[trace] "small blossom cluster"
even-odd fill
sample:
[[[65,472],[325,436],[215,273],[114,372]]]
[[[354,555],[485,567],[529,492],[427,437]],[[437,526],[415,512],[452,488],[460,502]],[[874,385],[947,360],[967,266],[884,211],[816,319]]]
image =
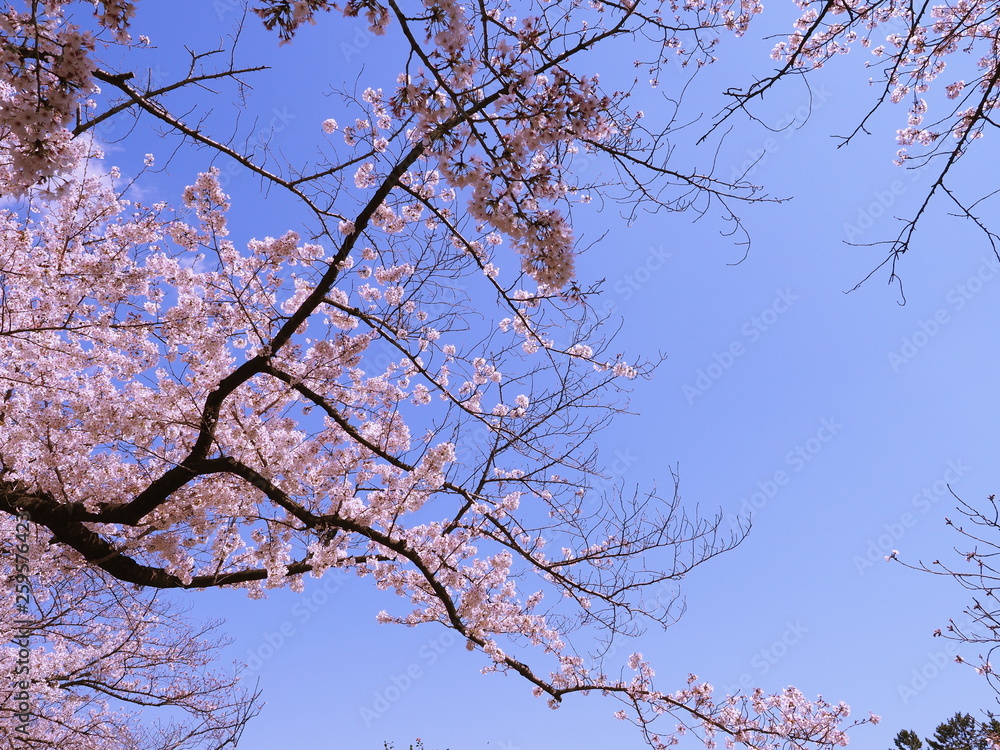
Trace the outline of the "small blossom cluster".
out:
[[[21,11],[9,3],[0,13],[0,131],[0,147],[4,156],[0,164],[0,194],[21,195],[33,186],[69,171],[86,152],[73,142],[69,128],[97,89],[94,77],[96,39],[95,34],[66,19],[70,0],[46,0],[30,4],[28,9]],[[129,43],[128,29],[135,12],[134,3],[129,0],[108,0],[94,5],[94,17],[99,27],[110,30],[119,43]]]

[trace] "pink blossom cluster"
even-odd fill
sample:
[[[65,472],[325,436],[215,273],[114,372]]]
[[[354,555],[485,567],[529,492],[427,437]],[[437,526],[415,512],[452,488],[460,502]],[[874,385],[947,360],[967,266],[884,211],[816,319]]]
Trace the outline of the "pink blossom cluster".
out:
[[[4,514],[0,516],[0,552],[5,560],[19,560],[20,566],[0,565],[0,668],[6,677],[0,684],[0,735],[10,747],[41,747],[74,750],[104,750],[109,747],[157,747],[209,738],[221,744],[236,717],[255,710],[253,696],[242,691],[234,674],[213,665],[220,641],[212,626],[192,624],[175,604],[135,591],[98,570],[81,566],[71,553],[48,543],[50,538],[32,523]],[[155,703],[174,713],[158,727],[141,716],[143,704]],[[24,580],[30,581],[30,595],[19,599],[15,594]],[[31,720],[18,715],[27,705]],[[31,602],[27,613],[19,607],[26,599]]]
[[[997,98],[993,92],[1000,65],[995,39],[1000,26],[993,4],[984,0],[968,0],[921,7],[917,15],[913,5],[898,0],[867,2],[863,0],[798,0],[803,12],[795,24],[795,32],[775,46],[772,57],[800,70],[820,68],[834,55],[848,53],[855,45],[871,49],[875,60],[868,64],[882,70],[883,76],[870,82],[884,87],[884,95],[893,103],[910,101],[907,127],[897,130],[897,141],[902,148],[896,161],[903,164],[910,156],[907,147],[914,145],[932,147],[948,132],[961,143],[981,136],[983,125],[997,106]],[[958,65],[965,61],[951,57],[955,54],[978,56],[976,80],[954,79],[943,87],[946,99],[972,103],[971,107],[956,107],[929,127],[919,127],[927,111],[926,96],[945,71],[949,60]],[[956,158],[964,152],[960,145],[954,152]]]
[[[652,747],[661,750],[680,744],[681,738],[690,732],[699,737],[708,750],[715,750],[720,739],[728,749],[738,745],[775,750],[789,743],[793,746],[817,742],[827,747],[847,746],[849,739],[842,725],[851,712],[844,702],[833,705],[820,698],[810,702],[797,688],[789,687],[778,693],[768,694],[758,688],[749,695],[715,696],[714,687],[693,674],[688,676],[686,688],[670,693],[657,692],[652,685],[653,670],[639,652],[629,658],[629,667],[637,673],[631,681],[605,682],[605,688],[630,705],[632,710],[618,710],[615,718],[631,721],[643,728]],[[671,732],[658,732],[651,724],[660,716],[672,716],[680,721]],[[877,724],[881,717],[871,714],[853,725]]]
[[[75,3],[70,0],[41,0],[21,10],[10,4],[0,11],[0,130],[0,147],[4,155],[0,163],[0,194],[20,195],[33,185],[48,181],[72,168],[81,154],[79,145],[73,145],[70,128],[88,97],[98,89],[94,77],[97,40],[93,33],[68,20],[67,9]],[[128,27],[135,12],[134,3],[129,0],[107,0],[100,3],[89,3],[99,27],[110,30],[118,43],[129,43]]]
[[[67,126],[75,115],[78,101],[96,88],[92,77],[94,62],[89,53],[94,49],[94,41],[89,33],[63,21],[61,13],[63,2],[39,3],[38,14],[18,11],[9,6],[0,13],[0,68],[3,72],[0,88],[0,142],[4,156],[0,166],[0,189],[4,193],[20,194],[28,187],[69,169],[77,155],[71,144]]]

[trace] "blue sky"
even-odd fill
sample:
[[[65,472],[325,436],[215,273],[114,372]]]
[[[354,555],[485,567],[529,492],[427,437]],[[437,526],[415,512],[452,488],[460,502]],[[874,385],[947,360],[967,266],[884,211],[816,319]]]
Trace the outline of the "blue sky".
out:
[[[748,253],[720,234],[718,210],[693,223],[691,214],[644,216],[628,227],[611,206],[577,225],[582,238],[607,237],[580,259],[581,281],[606,280],[601,304],[623,325],[616,349],[665,359],[653,380],[635,385],[631,417],[623,418],[600,437],[603,454],[625,487],[671,489],[669,467],[677,466],[686,503],[735,523],[754,505],[753,530],[741,547],[698,568],[682,582],[688,612],[668,632],[649,630],[636,647],[652,661],[662,686],[679,688],[690,671],[724,689],[757,685],[773,692],[787,685],[850,704],[859,718],[874,710],[884,723],[856,731],[851,745],[884,749],[903,727],[925,735],[955,712],[991,709],[996,696],[971,669],[955,664],[952,644],[930,635],[960,613],[968,598],[955,584],[881,561],[894,548],[908,561],[946,559],[958,537],[943,524],[956,505],[943,484],[973,503],[997,490],[996,446],[1000,263],[980,236],[937,204],[900,266],[906,305],[884,269],[847,295],[883,258],[881,249],[845,245],[893,238],[895,215],[905,215],[929,184],[928,173],[910,173],[893,165],[895,129],[905,123],[901,105],[875,118],[872,134],[839,151],[831,136],[852,130],[871,95],[861,55],[851,55],[804,82],[790,81],[753,110],[764,126],[794,125],[778,133],[738,117],[716,160],[724,178],[762,155],[751,176],[785,203],[740,207],[753,241]],[[518,679],[477,674],[485,662],[442,629],[379,627],[374,618],[393,598],[355,578],[311,581],[303,596],[279,591],[265,601],[249,601],[241,592],[190,593],[195,615],[224,618],[234,642],[226,657],[251,662],[268,706],[246,732],[241,748],[380,748],[384,739],[402,746],[420,736],[430,748],[532,750],[588,747],[642,748],[637,730],[611,717],[618,705],[595,696],[572,700],[554,713]],[[284,48],[249,24],[242,44],[247,61],[252,49],[276,69],[256,76],[242,123],[293,154],[318,141],[321,120],[337,114],[338,101],[323,95],[328,84],[388,85],[395,73],[388,41],[374,40],[332,15]],[[136,28],[162,47],[151,64],[168,79],[184,66],[172,47],[180,40],[203,50],[233,22],[235,2],[142,4]],[[750,38],[724,43],[719,61],[690,87],[684,107],[693,115],[714,113],[724,101],[718,92],[769,71],[768,44]],[[225,186],[234,196],[233,239],[285,232],[300,219],[279,195],[258,202],[256,181],[233,169]],[[207,153],[188,150],[139,184],[151,196],[171,198],[206,165]],[[109,151],[109,160],[134,173],[147,150],[165,158],[170,146],[140,129]],[[988,193],[996,147],[989,136],[962,165],[961,185]],[[631,77],[616,55],[593,56],[594,69]],[[755,33],[775,30],[792,12],[776,5]],[[681,150],[678,158],[705,165],[715,153]],[[642,105],[653,118],[664,102],[644,92]],[[219,96],[217,115],[232,118],[229,100]],[[692,126],[690,142],[704,131],[705,120]]]

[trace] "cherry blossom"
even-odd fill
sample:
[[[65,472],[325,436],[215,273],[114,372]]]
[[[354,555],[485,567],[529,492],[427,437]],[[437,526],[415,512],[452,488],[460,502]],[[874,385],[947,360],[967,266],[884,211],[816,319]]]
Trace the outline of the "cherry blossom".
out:
[[[974,144],[996,125],[995,111],[1000,104],[1000,53],[996,41],[1000,25],[993,3],[978,0],[915,5],[897,0],[795,0],[801,12],[790,33],[773,47],[772,58],[779,63],[771,75],[761,77],[744,89],[730,89],[735,103],[722,111],[715,128],[791,75],[806,75],[851,52],[865,56],[872,93],[869,110],[846,136],[840,136],[842,146],[869,132],[877,111],[887,103],[905,105],[908,112],[896,116],[906,124],[896,130],[895,164],[914,170],[928,168],[935,176],[894,240],[873,243],[889,247],[890,280],[896,279],[896,260],[910,248],[918,223],[928,213],[935,197],[949,203],[948,211],[971,220],[997,253],[1000,249],[984,203],[996,194],[968,195],[950,182],[953,168]]]
[[[253,599],[337,568],[399,595],[399,604],[374,616],[380,623],[450,628],[483,657],[483,671],[515,673],[555,707],[575,693],[602,693],[625,704],[615,715],[636,723],[652,748],[668,747],[689,731],[711,748],[719,740],[757,747],[830,747],[846,743],[847,706],[807,699],[797,690],[724,696],[694,676],[673,693],[654,684],[654,668],[638,653],[613,671],[582,658],[572,630],[625,639],[649,622],[668,626],[675,613],[646,593],[740,542],[721,533],[719,519],[688,516],[676,490],[669,496],[604,497],[595,432],[625,407],[624,386],[651,373],[651,364],[614,353],[576,276],[572,211],[592,207],[578,197],[591,195],[649,209],[683,210],[701,201],[720,206],[760,198],[752,185],[665,167],[656,144],[670,135],[628,108],[628,91],[607,90],[579,54],[617,37],[649,39],[653,65],[709,63],[719,33],[745,33],[759,3],[473,4],[442,0],[403,3],[265,0],[253,10],[286,43],[305,24],[365,23],[376,39],[394,32],[407,42],[412,61],[392,89],[369,88],[312,128],[324,149],[318,163],[278,167],[174,115],[165,102],[177,87],[232,83],[255,69],[204,70],[196,54],[188,77],[147,92],[108,64],[110,45],[128,46],[135,2],[99,3],[94,36],[72,15],[91,3],[48,2],[0,17],[8,72],[29,83],[0,91],[3,188],[25,202],[0,210],[0,509],[11,518],[29,517],[37,539],[52,540],[36,559],[50,568],[55,555],[78,583],[104,592],[241,588]],[[277,215],[265,236],[248,236],[233,222],[217,166],[193,175],[177,201],[146,204],[85,140],[92,126],[132,108],[294,198],[310,220],[308,231],[290,230]],[[51,663],[33,689],[66,716],[76,699],[53,692],[49,683],[87,655],[42,651]],[[580,154],[593,155],[620,171],[620,188],[575,173]],[[189,707],[220,727],[233,722],[231,701]],[[108,657],[107,672],[138,685],[160,678],[158,669],[130,671]],[[103,731],[136,724],[94,698]],[[204,677],[211,693],[230,693],[236,682]],[[170,627],[149,636],[180,642]],[[72,618],[52,626],[72,631]]]

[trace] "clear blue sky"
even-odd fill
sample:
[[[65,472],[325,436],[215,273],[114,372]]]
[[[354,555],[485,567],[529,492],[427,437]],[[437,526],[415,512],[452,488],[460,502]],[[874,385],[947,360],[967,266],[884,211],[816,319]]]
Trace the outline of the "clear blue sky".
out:
[[[939,208],[925,221],[917,243],[900,265],[907,305],[881,271],[854,293],[844,294],[882,260],[881,250],[844,245],[894,237],[892,214],[905,214],[929,180],[892,166],[895,130],[906,117],[901,106],[874,120],[874,135],[840,151],[829,136],[853,129],[871,93],[861,55],[852,55],[812,79],[812,117],[804,124],[810,92],[793,80],[754,110],[763,124],[803,124],[778,133],[738,118],[717,159],[722,177],[765,151],[752,179],[789,202],[740,209],[754,241],[748,255],[721,234],[716,210],[694,224],[691,215],[648,215],[628,228],[611,208],[577,226],[587,239],[608,235],[580,261],[580,280],[606,279],[603,305],[624,320],[618,348],[637,355],[668,355],[653,381],[636,385],[631,405],[639,416],[623,419],[601,437],[604,454],[628,487],[671,489],[668,466],[679,465],[683,498],[707,515],[720,509],[734,518],[754,504],[753,531],[743,546],[701,567],[683,582],[689,610],[668,632],[649,631],[638,646],[653,662],[662,686],[675,689],[691,671],[723,688],[758,685],[772,692],[792,683],[808,694],[848,702],[859,717],[876,711],[884,724],[856,731],[851,745],[884,750],[902,727],[927,735],[952,713],[993,708],[993,692],[931,632],[960,614],[967,597],[952,582],[914,573],[880,559],[893,548],[911,562],[947,556],[958,538],[943,525],[956,502],[941,489],[947,480],[964,499],[977,502],[1000,487],[997,461],[1000,265],[980,236]],[[246,733],[242,748],[380,748],[384,739],[402,746],[420,736],[428,748],[524,750],[642,746],[637,731],[610,716],[619,705],[597,697],[577,698],[553,713],[520,679],[478,675],[484,661],[443,630],[378,626],[373,617],[393,599],[356,579],[312,582],[303,596],[279,592],[258,603],[237,592],[190,593],[195,615],[225,618],[234,643],[227,656],[253,662],[268,706]],[[282,49],[251,22],[243,46],[276,68],[256,78],[243,123],[258,115],[257,134],[275,127],[275,142],[292,154],[317,141],[322,120],[338,114],[338,100],[322,96],[329,84],[388,85],[395,73],[386,44],[355,33],[364,27],[330,16]],[[155,65],[169,79],[184,63],[168,49],[180,40],[202,50],[233,22],[232,3],[141,3],[136,28],[163,47]],[[688,91],[687,112],[713,114],[723,101],[718,92],[769,70],[768,44],[748,39],[723,45],[719,62]],[[285,232],[299,219],[278,197],[255,202],[256,182],[237,170],[226,187],[235,197],[233,239]],[[170,199],[207,163],[189,150],[140,186],[151,195]],[[126,174],[137,169],[146,150],[165,155],[168,148],[140,130],[108,155]],[[997,146],[987,138],[964,165],[963,184],[992,189]],[[632,76],[632,69],[594,55],[594,69]],[[790,12],[777,6],[756,34],[773,31]],[[682,151],[679,157],[705,166],[714,154]],[[643,105],[653,118],[663,104],[651,96]],[[220,97],[217,113],[230,117],[229,102]]]

